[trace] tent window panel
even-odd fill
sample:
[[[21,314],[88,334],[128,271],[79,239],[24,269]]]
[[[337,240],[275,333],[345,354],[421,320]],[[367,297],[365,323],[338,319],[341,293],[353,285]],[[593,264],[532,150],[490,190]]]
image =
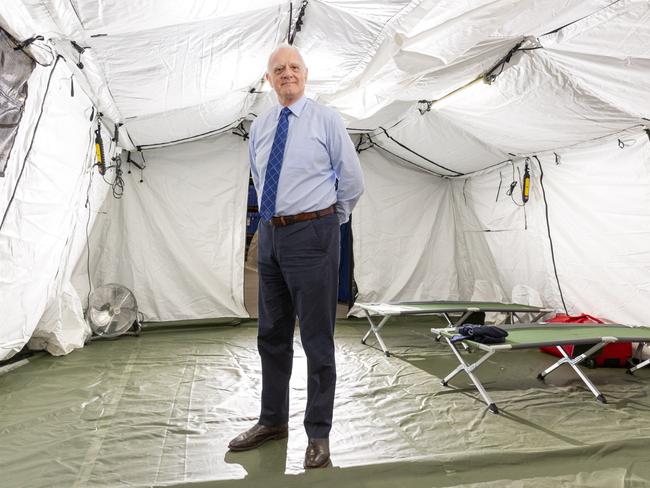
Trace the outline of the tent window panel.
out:
[[[15,45],[11,38],[4,30],[0,29],[0,177],[4,176],[7,165],[22,116],[28,89],[27,82],[34,68],[35,64],[33,60],[20,50],[14,50]]]

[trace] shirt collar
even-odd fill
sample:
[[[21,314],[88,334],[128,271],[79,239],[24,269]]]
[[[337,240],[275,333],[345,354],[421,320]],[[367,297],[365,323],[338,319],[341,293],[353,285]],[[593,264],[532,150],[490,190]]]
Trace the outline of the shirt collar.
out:
[[[296,117],[300,117],[303,110],[307,101],[307,97],[303,96],[299,100],[288,106],[288,107],[292,114],[296,116]],[[284,108],[283,106],[278,104],[276,108],[277,108],[276,113],[276,118],[279,118],[281,110]]]

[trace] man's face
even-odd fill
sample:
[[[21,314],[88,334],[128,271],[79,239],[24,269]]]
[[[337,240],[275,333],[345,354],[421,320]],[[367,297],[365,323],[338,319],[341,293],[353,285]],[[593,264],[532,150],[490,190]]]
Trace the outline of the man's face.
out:
[[[277,95],[280,103],[286,106],[296,101],[303,96],[307,77],[307,69],[298,53],[292,49],[286,48],[282,48],[275,53],[270,60],[266,78],[273,88]]]

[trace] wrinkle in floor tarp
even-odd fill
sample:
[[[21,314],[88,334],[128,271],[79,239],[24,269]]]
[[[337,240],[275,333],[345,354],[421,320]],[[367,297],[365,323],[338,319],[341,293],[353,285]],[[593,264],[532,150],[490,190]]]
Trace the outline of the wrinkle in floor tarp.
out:
[[[240,326],[207,326],[146,330],[141,336],[96,342],[65,357],[40,356],[0,377],[0,487],[101,486],[412,486],[443,487],[557,486],[629,487],[650,485],[650,370],[639,370],[635,376],[625,375],[623,369],[586,370],[610,402],[606,406],[596,402],[587,388],[568,370],[557,370],[542,384],[535,375],[556,359],[533,350],[497,354],[476,372],[503,413],[492,415],[463,374],[455,378],[448,389],[439,380],[458,364],[445,345],[434,341],[430,333],[431,319],[409,317],[392,321],[382,333],[394,356],[386,358],[379,349],[360,344],[367,325],[360,320],[338,321],[336,334],[338,377],[334,424],[331,437],[333,467],[308,473],[301,468],[307,439],[301,424],[306,397],[306,361],[296,333],[289,438],[246,453],[228,453],[227,441],[254,423],[259,411],[260,370],[254,321]]]

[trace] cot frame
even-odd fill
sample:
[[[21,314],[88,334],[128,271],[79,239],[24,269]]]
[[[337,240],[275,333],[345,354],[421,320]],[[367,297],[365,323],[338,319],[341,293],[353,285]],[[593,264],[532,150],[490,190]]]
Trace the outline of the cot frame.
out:
[[[631,375],[636,371],[643,368],[649,364],[650,364],[650,358],[640,362],[632,367],[631,367],[626,370],[626,373]],[[637,348],[633,357],[635,357],[640,354],[643,346],[642,342],[641,344],[640,342]]]
[[[608,344],[618,342],[641,342],[648,341],[649,337],[619,337],[608,335],[595,336],[584,339],[564,339],[545,342],[511,344],[507,343],[490,345],[468,340],[461,341],[469,346],[469,350],[480,350],[486,353],[472,363],[466,362],[460,353],[457,344],[452,342],[451,338],[458,332],[457,328],[432,328],[431,331],[434,336],[442,336],[460,364],[440,381],[443,386],[448,386],[450,380],[462,371],[466,373],[487,405],[488,409],[493,413],[498,414],[499,409],[477,377],[473,372],[488,359],[498,352],[547,346],[555,346],[563,356],[536,376],[541,382],[552,372],[564,364],[568,364],[600,403],[607,404],[606,398],[587,376],[578,366],[583,361],[594,354]],[[594,344],[593,346],[575,358],[571,358],[563,346],[571,344]],[[542,323],[524,324],[499,326],[507,330],[531,328],[539,328]],[[544,325],[550,330],[576,327],[576,324],[566,324],[553,323]],[[613,328],[633,329],[638,328],[619,324],[603,324],[603,329],[608,329],[607,333],[611,333]],[[637,367],[643,367],[641,362]]]
[[[507,318],[512,324],[515,320],[520,321],[518,314],[528,313],[535,314],[531,320],[533,323],[554,310],[545,308],[513,303],[458,301],[422,301],[420,302],[380,303],[354,303],[364,311],[369,324],[369,329],[360,341],[365,345],[370,333],[374,335],[386,357],[390,357],[391,354],[382,337],[380,331],[392,317],[410,315],[442,315],[450,327],[459,327],[474,312],[496,312],[508,314]],[[447,309],[436,309],[424,310],[409,308],[409,306],[438,305],[447,304]],[[377,324],[373,319],[372,313],[382,317]],[[451,313],[461,313],[457,320],[452,320]],[[437,336],[436,340],[441,339]]]

